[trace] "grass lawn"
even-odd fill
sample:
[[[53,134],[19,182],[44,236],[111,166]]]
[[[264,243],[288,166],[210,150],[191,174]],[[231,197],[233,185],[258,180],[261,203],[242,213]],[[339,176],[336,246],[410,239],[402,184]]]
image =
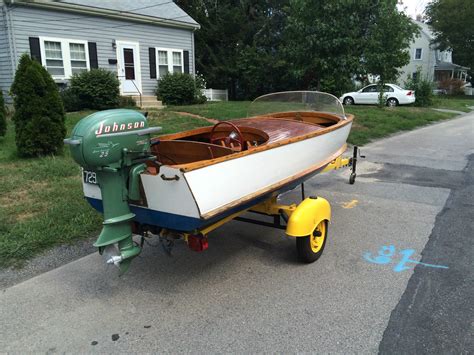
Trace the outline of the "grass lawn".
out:
[[[10,121],[7,135],[0,139],[0,267],[15,265],[21,265],[23,261],[50,247],[90,236],[99,231],[102,220],[101,216],[93,210],[83,198],[80,169],[70,156],[69,149],[65,148],[62,155],[32,159],[20,159],[16,154],[13,125]],[[162,126],[164,134],[210,124],[205,121],[190,117],[185,117],[169,112],[151,111],[149,123],[154,126]],[[90,112],[69,113],[66,119],[68,134],[76,123]]]
[[[350,144],[361,145],[368,143],[373,139],[384,137],[399,131],[410,130],[423,125],[436,121],[450,118],[456,115],[452,113],[437,112],[429,108],[422,108],[402,106],[391,108],[386,107],[382,108],[374,106],[350,106],[345,108],[346,112],[354,114],[356,118],[350,135],[348,140]],[[225,120],[246,117],[251,101],[230,101],[228,102],[211,102],[201,105],[179,106],[171,106],[166,109],[168,111],[180,111],[187,112],[205,117]]]
[[[223,120],[227,120],[239,118],[247,117],[247,111],[252,101],[222,101],[220,102],[208,102],[204,104],[198,105],[176,106],[170,106],[165,109],[167,111],[186,112],[194,114],[208,118]]]
[[[345,108],[346,112],[355,115],[355,120],[351,132],[348,139],[348,142],[355,145],[362,145],[367,143],[374,139],[381,138],[400,131],[406,131],[437,121],[454,117],[457,114],[451,113],[439,112],[426,108],[410,107],[402,106],[391,108],[386,107],[380,108],[373,106],[351,106]]]
[[[468,107],[474,107],[474,96],[454,96],[456,97],[448,96],[436,96],[432,108],[439,108],[455,110],[466,112],[471,112],[469,111],[473,110]]]

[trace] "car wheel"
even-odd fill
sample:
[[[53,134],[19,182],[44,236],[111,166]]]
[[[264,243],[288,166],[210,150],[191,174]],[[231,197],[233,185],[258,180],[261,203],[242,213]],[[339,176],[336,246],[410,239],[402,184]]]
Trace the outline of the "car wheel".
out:
[[[346,97],[345,99],[344,97],[343,104],[346,105],[353,105],[354,103],[354,101],[352,97]]]
[[[398,105],[399,103],[397,99],[395,98],[389,98],[386,103],[388,107],[394,107]]]

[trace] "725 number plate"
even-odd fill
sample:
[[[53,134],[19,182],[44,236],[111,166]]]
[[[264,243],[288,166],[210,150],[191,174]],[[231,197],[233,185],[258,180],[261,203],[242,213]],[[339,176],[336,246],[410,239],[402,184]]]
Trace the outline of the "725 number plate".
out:
[[[96,174],[95,172],[87,171],[88,170],[83,170],[83,179],[84,183],[94,184],[98,184]]]

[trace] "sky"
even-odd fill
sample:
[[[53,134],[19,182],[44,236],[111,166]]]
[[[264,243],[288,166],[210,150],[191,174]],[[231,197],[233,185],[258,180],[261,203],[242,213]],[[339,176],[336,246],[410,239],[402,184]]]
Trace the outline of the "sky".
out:
[[[402,5],[399,5],[399,9],[403,9],[405,13],[412,18],[415,19],[417,14],[423,14],[425,8],[427,4],[431,2],[430,0],[401,0]]]

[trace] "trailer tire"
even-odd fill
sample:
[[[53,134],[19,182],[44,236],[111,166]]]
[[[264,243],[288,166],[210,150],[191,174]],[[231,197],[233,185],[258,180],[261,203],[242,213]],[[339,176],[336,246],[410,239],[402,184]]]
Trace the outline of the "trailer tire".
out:
[[[328,220],[322,220],[315,228],[311,236],[299,237],[296,238],[296,246],[298,258],[301,261],[305,263],[310,263],[314,262],[319,259],[323,252],[326,243],[328,230]]]

